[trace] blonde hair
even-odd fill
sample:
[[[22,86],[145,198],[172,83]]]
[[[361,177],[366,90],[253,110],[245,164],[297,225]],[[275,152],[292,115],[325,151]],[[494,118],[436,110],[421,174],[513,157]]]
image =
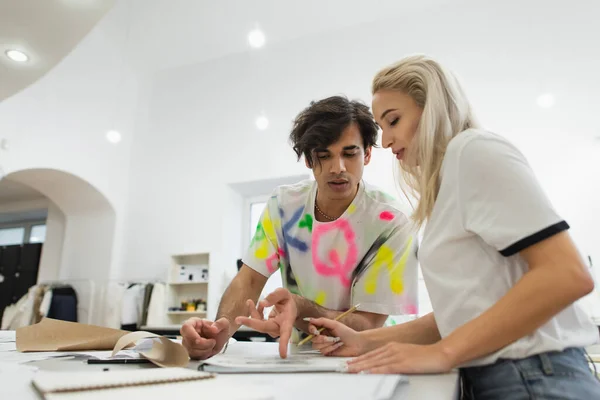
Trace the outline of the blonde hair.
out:
[[[404,193],[411,204],[409,195],[404,188],[407,187],[412,195],[419,200],[413,212],[412,219],[420,228],[431,215],[440,187],[440,172],[446,149],[451,139],[464,130],[478,127],[473,115],[471,107],[457,79],[437,62],[426,56],[419,55],[405,58],[379,71],[373,79],[372,90],[373,94],[381,90],[397,90],[409,95],[423,110],[413,142],[404,158],[399,164],[404,181],[400,183]]]

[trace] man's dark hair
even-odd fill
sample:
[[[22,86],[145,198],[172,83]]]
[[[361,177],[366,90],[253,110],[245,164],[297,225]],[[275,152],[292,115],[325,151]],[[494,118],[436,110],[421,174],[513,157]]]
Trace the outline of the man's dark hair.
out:
[[[299,113],[294,122],[290,138],[294,150],[299,160],[303,154],[309,166],[313,168],[313,150],[326,148],[339,140],[343,131],[352,123],[356,123],[362,136],[364,148],[375,147],[378,135],[378,127],[368,107],[364,104],[355,100],[350,101],[345,96],[333,96],[319,101],[312,101],[309,106]]]

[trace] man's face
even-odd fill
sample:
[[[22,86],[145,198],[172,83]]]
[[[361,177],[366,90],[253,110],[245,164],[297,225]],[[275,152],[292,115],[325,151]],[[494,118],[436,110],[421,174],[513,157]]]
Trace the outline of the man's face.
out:
[[[364,166],[369,163],[371,155],[371,148],[364,149],[363,141],[357,124],[352,123],[343,131],[339,140],[326,148],[313,150],[312,156],[314,161],[312,169],[315,178],[317,182],[320,195],[330,200],[342,200],[355,197],[356,192],[356,188],[362,177]]]

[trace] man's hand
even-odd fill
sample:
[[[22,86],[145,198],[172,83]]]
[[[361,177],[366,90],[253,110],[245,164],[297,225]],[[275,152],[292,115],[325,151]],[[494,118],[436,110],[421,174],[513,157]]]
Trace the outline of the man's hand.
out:
[[[191,358],[201,360],[207,359],[220,352],[223,347],[229,338],[229,330],[230,322],[225,318],[221,318],[215,322],[210,321],[197,318],[189,318],[183,325],[180,331],[183,338],[182,343],[188,352]]]
[[[237,317],[234,321],[238,324],[247,326],[257,331],[269,334],[272,337],[280,337],[279,344],[279,352],[281,358],[287,358],[287,353],[288,345],[297,316],[297,310],[296,305],[290,292],[282,287],[267,296],[264,300],[259,302],[256,308],[252,300],[247,301],[250,317]],[[267,320],[264,319],[264,307],[274,307]]]

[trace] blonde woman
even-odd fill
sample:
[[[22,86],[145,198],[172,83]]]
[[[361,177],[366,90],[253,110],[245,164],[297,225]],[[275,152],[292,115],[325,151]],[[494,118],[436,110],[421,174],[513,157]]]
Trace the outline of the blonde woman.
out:
[[[425,228],[418,255],[434,312],[409,323],[359,333],[337,322],[321,318],[312,320],[310,330],[324,326],[333,338],[322,335],[313,340],[313,346],[328,355],[358,356],[348,363],[348,372],[391,373],[439,373],[460,367],[465,397],[481,399],[585,399],[600,398],[600,384],[589,369],[583,347],[598,341],[598,330],[574,302],[592,291],[594,283],[568,233],[568,224],[557,214],[523,155],[507,139],[481,129],[474,118],[470,104],[456,79],[436,61],[424,56],[408,57],[380,71],[373,80],[373,114],[382,131],[382,144],[397,157],[406,185],[418,199],[413,216],[414,223]]]

